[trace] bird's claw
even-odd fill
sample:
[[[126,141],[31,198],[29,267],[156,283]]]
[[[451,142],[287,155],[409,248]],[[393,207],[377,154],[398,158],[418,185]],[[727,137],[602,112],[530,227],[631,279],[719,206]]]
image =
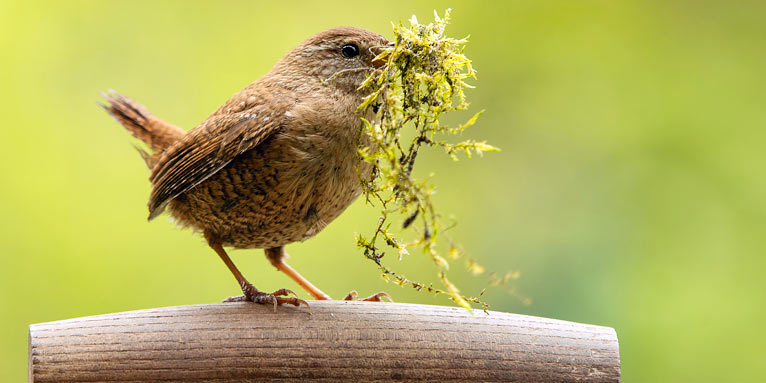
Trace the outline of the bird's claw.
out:
[[[297,294],[291,290],[282,288],[271,293],[267,293],[260,291],[251,284],[243,284],[242,289],[244,295],[226,298],[223,302],[240,302],[247,301],[264,304],[273,304],[275,313],[278,305],[289,304],[299,307],[302,303],[311,311],[309,304],[304,300],[297,298]],[[288,295],[293,295],[293,297],[288,297]]]
[[[358,301],[381,302],[384,300],[381,298],[387,298],[390,302],[394,302],[392,298],[388,293],[384,292],[379,292],[366,298],[365,298]],[[346,301],[350,301],[357,300],[358,294],[354,289],[343,299]]]

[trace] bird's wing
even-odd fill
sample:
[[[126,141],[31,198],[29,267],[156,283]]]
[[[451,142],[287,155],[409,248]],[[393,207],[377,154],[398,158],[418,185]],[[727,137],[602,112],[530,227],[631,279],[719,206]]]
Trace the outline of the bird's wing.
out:
[[[149,221],[159,215],[169,201],[186,192],[216,173],[238,156],[254,148],[282,127],[286,109],[286,105],[270,105],[270,108],[256,107],[243,112],[213,115],[187,134],[179,141],[167,149],[153,169],[150,178],[153,188],[148,205],[150,213]]]

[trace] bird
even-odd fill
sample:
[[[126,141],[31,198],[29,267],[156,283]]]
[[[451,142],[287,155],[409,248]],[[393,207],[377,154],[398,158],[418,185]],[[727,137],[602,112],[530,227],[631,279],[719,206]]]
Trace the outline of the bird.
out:
[[[323,31],[305,40],[279,60],[270,71],[235,94],[197,126],[187,131],[155,116],[145,107],[114,91],[102,93],[106,103],[100,105],[135,137],[144,142],[148,150],[138,148],[150,173],[151,191],[148,204],[150,222],[166,210],[179,225],[200,232],[237,280],[243,296],[230,297],[225,301],[248,301],[265,304],[310,305],[291,290],[279,289],[270,293],[259,290],[245,278],[232,261],[224,247],[247,249],[263,249],[270,263],[293,280],[317,300],[332,299],[287,264],[286,245],[313,237],[344,211],[362,193],[360,176],[369,175],[373,165],[361,160],[358,149],[365,141],[362,117],[372,122],[379,118],[374,111],[356,111],[369,92],[359,88],[369,73],[388,64],[378,56],[391,43],[380,34],[356,27],[338,27]],[[361,300],[380,301],[391,296],[381,292]],[[345,299],[356,299],[358,294],[353,290]]]

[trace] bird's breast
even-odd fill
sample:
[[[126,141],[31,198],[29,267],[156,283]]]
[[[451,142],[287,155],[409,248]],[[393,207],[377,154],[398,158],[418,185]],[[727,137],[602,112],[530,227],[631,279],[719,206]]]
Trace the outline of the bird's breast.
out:
[[[360,185],[358,169],[360,165],[356,140],[332,134],[328,135],[313,131],[306,134],[287,138],[284,142],[289,142],[290,152],[289,157],[302,159],[292,163],[293,168],[284,168],[285,177],[284,181],[294,198],[291,204],[294,216],[300,218],[300,222],[294,221],[303,233],[301,239],[306,239],[316,234],[337,217],[353,202],[360,192]]]

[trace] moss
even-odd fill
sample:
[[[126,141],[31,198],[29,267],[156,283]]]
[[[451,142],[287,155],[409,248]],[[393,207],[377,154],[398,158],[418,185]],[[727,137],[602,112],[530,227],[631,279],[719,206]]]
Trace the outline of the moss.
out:
[[[371,236],[357,235],[357,243],[367,257],[376,263],[385,279],[400,285],[409,285],[417,290],[446,295],[461,306],[470,310],[470,304],[475,303],[486,309],[488,305],[476,297],[467,297],[448,279],[449,261],[464,256],[460,246],[451,241],[442,222],[442,215],[432,201],[433,187],[430,179],[421,180],[413,178],[413,171],[419,151],[428,148],[440,148],[455,161],[461,152],[468,156],[498,149],[483,142],[468,140],[453,142],[449,140],[474,124],[482,112],[477,113],[462,125],[452,127],[439,123],[445,113],[468,108],[464,90],[471,87],[465,81],[476,76],[470,60],[463,53],[467,39],[456,39],[445,36],[445,29],[449,21],[449,9],[443,18],[436,14],[434,22],[422,26],[413,15],[408,27],[400,23],[393,26],[395,41],[392,47],[385,47],[377,59],[388,63],[371,73],[362,86],[372,92],[358,108],[361,113],[372,107],[380,117],[380,122],[363,121],[367,145],[358,150],[362,159],[374,166],[370,176],[360,176],[367,201],[381,208],[381,215]],[[442,286],[438,288],[408,279],[383,264],[384,248],[396,250],[400,258],[412,248],[419,248],[432,259]],[[402,220],[402,229],[414,233],[414,240],[404,241],[392,234],[392,221],[396,216]],[[468,260],[467,267],[474,274],[480,274],[485,270],[476,260]],[[409,128],[414,131],[411,140],[404,140],[402,133]],[[445,249],[446,258],[439,249]]]

